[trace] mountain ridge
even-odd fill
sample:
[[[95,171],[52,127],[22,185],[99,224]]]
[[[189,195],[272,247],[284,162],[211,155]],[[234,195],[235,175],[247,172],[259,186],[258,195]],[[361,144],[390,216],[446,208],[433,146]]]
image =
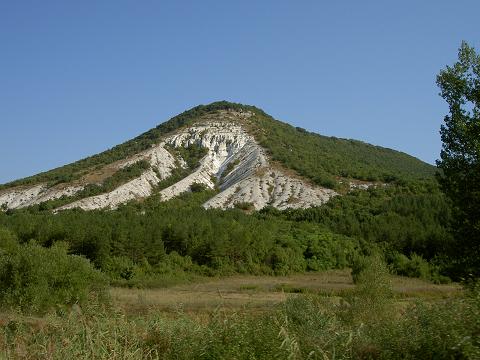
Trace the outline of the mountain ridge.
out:
[[[434,171],[433,167],[407,154],[357,141],[319,135],[274,119],[262,110],[252,106],[221,101],[207,105],[199,105],[178,115],[135,138],[101,153],[49,171],[3,185],[0,189],[0,204],[4,203],[8,207],[24,207],[51,200],[71,198],[92,185],[100,184],[140,161],[145,161],[151,165],[139,176],[132,178],[124,177],[125,182],[110,191],[85,197],[90,199],[90,205],[83,199],[74,199],[71,203],[88,210],[101,207],[114,207],[123,202],[152,195],[156,186],[170,177],[173,171],[186,170],[186,165],[181,155],[172,155],[167,147],[182,148],[198,145],[206,150],[204,157],[198,161],[198,169],[190,169],[191,173],[160,192],[164,201],[190,190],[191,186],[198,183],[211,189],[217,188],[224,193],[221,202],[217,193],[215,201],[207,202],[206,206],[227,208],[243,203],[251,203],[256,210],[268,205],[280,208],[317,206],[327,201],[330,197],[357,185],[363,181],[371,185],[405,180],[411,177],[417,179],[432,177]],[[221,177],[227,166],[233,166],[230,172],[240,174],[236,167],[244,171],[244,176],[230,182],[231,190],[216,181],[225,181]],[[248,151],[255,153],[255,160],[247,160]],[[64,209],[76,207],[62,204],[57,208]],[[116,192],[117,200],[107,200]],[[243,182],[244,187],[238,189],[237,182]],[[246,161],[249,165],[241,165]]]

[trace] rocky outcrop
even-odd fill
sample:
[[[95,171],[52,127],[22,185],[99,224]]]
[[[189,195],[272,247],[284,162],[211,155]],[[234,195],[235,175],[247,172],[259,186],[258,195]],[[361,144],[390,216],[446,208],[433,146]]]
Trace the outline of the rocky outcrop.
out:
[[[326,189],[312,186],[299,179],[288,176],[281,172],[267,167],[259,174],[253,174],[230,186],[204,204],[204,208],[231,208],[241,204],[249,203],[257,210],[267,206],[272,206],[281,210],[289,208],[304,208],[321,205],[337,194],[334,190]]]
[[[122,204],[134,199],[147,197],[151,195],[154,188],[160,181],[169,177],[173,169],[178,166],[184,166],[184,163],[177,161],[164,147],[165,143],[162,143],[157,146],[138,154],[122,163],[118,165],[121,168],[131,165],[138,161],[145,160],[149,161],[152,169],[145,171],[141,176],[126,183],[107,193],[85,198],[68,204],[57,209],[57,211],[75,208],[80,208],[86,210],[90,210],[104,208],[114,208]]]
[[[110,192],[82,199],[63,206],[55,210],[57,211],[75,208],[80,208],[86,210],[91,210],[103,208],[114,208],[121,204],[125,203],[131,200],[150,196],[153,188],[160,180],[153,170],[148,170],[139,177],[132,180],[122,185]]]
[[[165,137],[162,142],[151,148],[119,162],[116,166],[122,168],[141,160],[147,160],[152,167],[140,176],[107,193],[79,200],[61,207],[57,211],[74,208],[89,210],[101,208],[114,208],[121,204],[131,200],[150,196],[154,193],[159,193],[162,201],[168,200],[182,193],[187,192],[194,183],[200,183],[211,189],[218,187],[220,192],[204,204],[204,208],[231,208],[240,203],[250,203],[256,210],[268,206],[273,206],[280,209],[305,207],[321,205],[337,194],[332,190],[315,186],[296,176],[288,174],[285,170],[271,165],[264,150],[246,130],[238,119],[247,119],[253,114],[246,112],[223,111],[202,120],[191,126],[178,130],[173,134]],[[5,203],[8,208],[22,207],[65,195],[72,196],[83,187],[67,187],[62,190],[49,189],[44,185],[38,185],[33,187],[21,189],[13,189],[0,195],[0,204]],[[165,189],[157,189],[159,183],[170,176],[175,168],[186,166],[185,161],[171,154],[166,147],[187,147],[192,144],[196,144],[208,149],[207,155],[201,159],[199,167],[189,175]]]
[[[76,186],[58,187],[52,187],[50,188],[43,184],[30,187],[21,187],[0,193],[0,206],[5,206],[8,208],[21,208],[39,204],[46,201],[60,198],[64,196],[70,197],[74,195],[79,191],[81,191],[84,187],[80,185]]]

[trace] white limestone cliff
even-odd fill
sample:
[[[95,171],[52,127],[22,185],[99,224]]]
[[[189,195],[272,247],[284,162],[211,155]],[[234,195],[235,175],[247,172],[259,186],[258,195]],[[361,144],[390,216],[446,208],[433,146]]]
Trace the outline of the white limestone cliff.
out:
[[[335,191],[312,185],[303,179],[289,174],[277,166],[273,167],[270,163],[265,151],[243,127],[240,122],[233,121],[237,118],[247,119],[252,113],[244,112],[224,111],[220,115],[216,114],[193,125],[176,131],[151,148],[119,162],[115,165],[120,169],[141,160],[147,160],[152,167],[140,176],[107,193],[82,199],[60,207],[56,211],[74,208],[89,210],[104,208],[112,208],[134,199],[144,198],[158,192],[163,202],[190,190],[191,184],[200,183],[212,189],[218,186],[220,192],[204,204],[204,208],[230,208],[239,203],[251,203],[256,210],[268,206],[273,206],[280,209],[299,208],[321,205],[337,194]],[[48,188],[44,185],[36,185],[31,187],[15,188],[0,193],[0,205],[4,204],[9,208],[16,208],[28,206],[65,195],[70,196],[81,190],[84,186],[67,186],[61,189]],[[165,189],[156,189],[159,183],[170,176],[175,168],[187,166],[183,159],[177,158],[166,149],[166,145],[177,147],[186,147],[193,143],[209,149],[207,154],[200,162],[200,166],[189,175]]]

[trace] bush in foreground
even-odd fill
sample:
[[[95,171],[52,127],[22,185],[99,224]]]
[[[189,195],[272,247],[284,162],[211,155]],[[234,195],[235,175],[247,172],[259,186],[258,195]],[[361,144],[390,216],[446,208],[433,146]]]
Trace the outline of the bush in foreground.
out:
[[[53,307],[77,304],[81,305],[85,304],[92,293],[103,294],[107,284],[106,278],[100,271],[96,270],[88,260],[82,257],[68,254],[66,243],[57,243],[49,248],[42,247],[33,242],[22,245],[18,244],[12,235],[2,230],[0,234],[1,239],[0,246],[0,304],[5,307],[17,309],[28,312],[44,312]]]

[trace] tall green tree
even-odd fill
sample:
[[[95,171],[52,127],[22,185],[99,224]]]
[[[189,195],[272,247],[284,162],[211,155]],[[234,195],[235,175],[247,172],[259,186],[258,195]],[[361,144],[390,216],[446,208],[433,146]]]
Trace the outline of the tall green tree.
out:
[[[462,42],[458,55],[458,61],[452,66],[448,66],[440,72],[437,78],[437,84],[441,90],[440,94],[447,101],[449,108],[449,114],[445,116],[444,123],[441,127],[440,133],[443,144],[441,158],[437,163],[440,170],[438,177],[443,190],[450,199],[453,206],[454,221],[452,227],[456,240],[455,245],[457,260],[457,269],[461,269],[460,273],[467,274],[480,275],[480,56],[466,42]]]

